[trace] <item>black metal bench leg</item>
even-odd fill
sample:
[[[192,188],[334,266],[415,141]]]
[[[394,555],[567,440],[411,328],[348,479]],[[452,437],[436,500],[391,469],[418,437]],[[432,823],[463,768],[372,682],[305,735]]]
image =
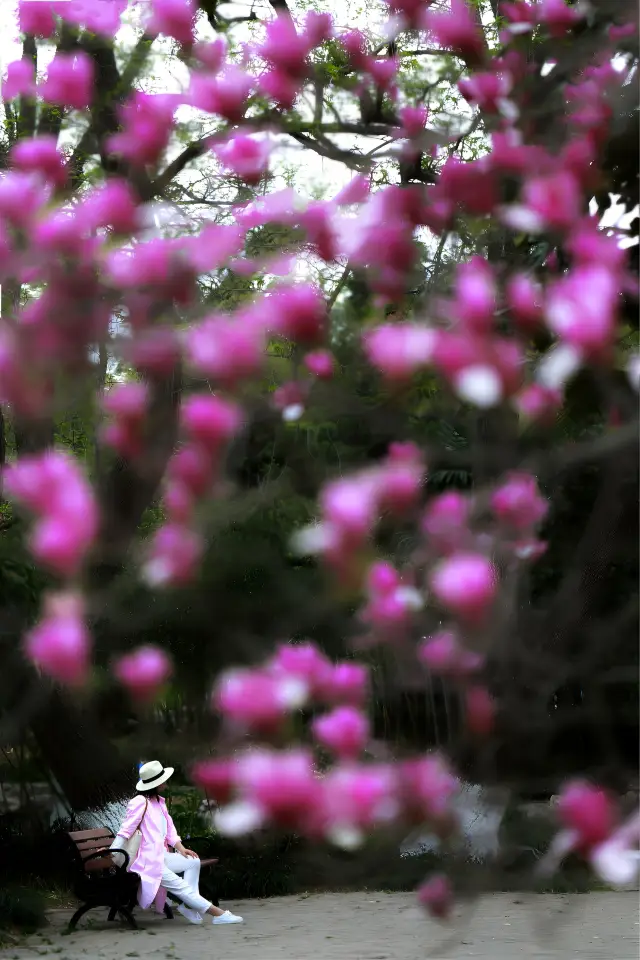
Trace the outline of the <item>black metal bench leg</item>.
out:
[[[109,911],[108,917],[108,921],[114,921],[116,917],[118,911],[118,907],[112,907]]]
[[[72,932],[76,928],[77,924],[82,917],[93,908],[93,904],[83,904],[74,914],[70,920],[67,929],[68,932]]]
[[[166,901],[164,907],[164,912],[166,919],[170,920],[174,920],[174,914],[172,908]]]
[[[135,920],[131,911],[125,908],[120,907],[118,911],[122,917],[126,920],[130,929],[137,930],[138,928],[137,924]]]

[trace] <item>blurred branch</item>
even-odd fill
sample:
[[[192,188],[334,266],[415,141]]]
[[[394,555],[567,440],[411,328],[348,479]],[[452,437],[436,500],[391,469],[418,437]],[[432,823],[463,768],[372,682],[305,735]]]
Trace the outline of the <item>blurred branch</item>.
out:
[[[16,136],[18,139],[29,136],[33,136],[35,132],[37,112],[36,99],[22,96],[19,99],[18,117],[16,127]],[[26,35],[23,44],[22,59],[28,60],[32,63],[34,74],[36,76],[38,61],[36,40],[32,35]]]

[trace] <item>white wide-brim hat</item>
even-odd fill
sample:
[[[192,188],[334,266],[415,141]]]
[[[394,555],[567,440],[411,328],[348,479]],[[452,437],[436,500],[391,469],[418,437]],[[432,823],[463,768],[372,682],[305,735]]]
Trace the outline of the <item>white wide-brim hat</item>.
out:
[[[139,769],[139,774],[140,778],[136,786],[137,791],[147,791],[159,786],[164,783],[171,777],[174,772],[174,767],[163,767],[159,761],[150,761],[141,765]]]

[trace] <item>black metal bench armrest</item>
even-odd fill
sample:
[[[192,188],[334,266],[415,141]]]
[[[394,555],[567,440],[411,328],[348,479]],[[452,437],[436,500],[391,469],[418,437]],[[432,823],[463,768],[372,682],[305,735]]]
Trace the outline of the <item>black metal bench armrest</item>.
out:
[[[86,855],[81,857],[83,864],[88,861],[96,859],[99,859],[104,856],[111,855],[111,856],[118,855],[124,857],[124,864],[113,863],[114,869],[127,871],[129,866],[130,858],[128,852],[123,849],[104,847],[92,851]]]

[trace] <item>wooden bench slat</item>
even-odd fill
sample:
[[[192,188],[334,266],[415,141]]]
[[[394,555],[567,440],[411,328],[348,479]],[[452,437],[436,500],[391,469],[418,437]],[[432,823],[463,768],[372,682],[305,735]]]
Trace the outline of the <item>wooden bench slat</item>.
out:
[[[98,838],[103,838],[107,836],[113,836],[112,832],[106,827],[87,830],[69,832],[68,835],[74,842]]]
[[[94,840],[89,841],[81,845],[77,845],[77,850],[83,857],[90,853],[93,850],[103,848],[111,845],[113,838],[111,835],[103,838],[97,838]]]

